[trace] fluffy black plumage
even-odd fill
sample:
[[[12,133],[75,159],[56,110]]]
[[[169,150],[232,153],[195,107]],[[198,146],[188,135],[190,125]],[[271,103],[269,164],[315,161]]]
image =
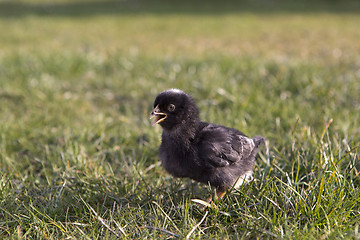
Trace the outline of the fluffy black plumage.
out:
[[[241,184],[245,178],[251,176],[254,163],[258,148],[265,140],[261,135],[253,138],[249,138],[241,132],[235,129],[201,121],[200,122],[198,109],[190,95],[178,89],[170,89],[159,94],[154,101],[154,109],[150,117],[155,119],[153,125],[159,124],[163,129],[161,147],[160,145],[159,153],[163,166],[169,173],[176,177],[187,177],[199,182],[205,183],[217,188],[218,192],[224,193],[228,189]]]

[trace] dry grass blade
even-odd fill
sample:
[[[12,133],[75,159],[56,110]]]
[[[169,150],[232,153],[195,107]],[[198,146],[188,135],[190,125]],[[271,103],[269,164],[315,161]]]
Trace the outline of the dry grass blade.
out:
[[[119,238],[122,236],[119,234],[108,225],[103,218],[99,216],[97,212],[87,203],[80,197],[80,198],[87,207],[87,208],[91,210],[91,212],[95,215],[102,225],[106,227],[109,231]],[[121,229],[121,232],[123,234],[126,236],[125,232],[122,229],[123,228],[118,228]],[[119,227],[117,223],[115,224]]]
[[[212,208],[213,206],[213,205],[203,200],[199,199],[192,199],[191,201],[201,205],[205,207],[207,207]]]
[[[190,239],[190,237],[192,234],[196,229],[197,228],[200,226],[205,219],[208,214],[208,211],[207,211],[199,222],[199,223],[196,224],[187,235],[186,238],[186,239]]]
[[[144,226],[144,228],[151,230],[156,230],[175,237],[179,237],[181,236],[177,234],[165,229],[156,227],[148,226]]]
[[[174,222],[170,217],[157,202],[153,201],[153,202],[160,210],[166,217],[176,229],[179,233],[180,231],[180,230]]]

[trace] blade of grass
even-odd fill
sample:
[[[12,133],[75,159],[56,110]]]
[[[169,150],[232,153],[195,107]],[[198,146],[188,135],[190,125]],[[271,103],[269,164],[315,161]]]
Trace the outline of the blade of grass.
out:
[[[197,228],[200,226],[205,219],[208,214],[208,211],[206,211],[206,212],[200,221],[192,228],[188,234],[187,234],[185,239],[190,239],[191,236],[196,229]]]
[[[119,234],[109,226],[103,218],[99,216],[97,212],[87,203],[85,202],[81,196],[79,196],[79,197],[88,209],[92,212],[102,225],[106,227],[110,232],[119,238],[123,235],[121,235]],[[120,232],[125,236],[126,236],[125,232],[123,230],[121,231]]]
[[[165,216],[170,222],[173,226],[178,232],[181,232],[179,228],[177,226],[169,216],[157,202],[153,201],[153,204],[155,204]]]

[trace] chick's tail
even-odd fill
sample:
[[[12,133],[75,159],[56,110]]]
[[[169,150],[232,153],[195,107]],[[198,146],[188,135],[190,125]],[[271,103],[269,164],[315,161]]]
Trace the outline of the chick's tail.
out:
[[[261,144],[265,143],[265,139],[266,140],[263,136],[257,136],[253,138],[252,139],[254,143],[256,148],[258,148]]]

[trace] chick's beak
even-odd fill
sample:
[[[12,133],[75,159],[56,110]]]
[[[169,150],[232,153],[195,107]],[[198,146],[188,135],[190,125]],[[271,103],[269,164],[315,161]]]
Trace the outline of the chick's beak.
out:
[[[153,121],[152,126],[153,126],[163,121],[167,118],[167,114],[161,112],[158,105],[157,105],[151,113],[150,115],[150,119],[155,118]]]

